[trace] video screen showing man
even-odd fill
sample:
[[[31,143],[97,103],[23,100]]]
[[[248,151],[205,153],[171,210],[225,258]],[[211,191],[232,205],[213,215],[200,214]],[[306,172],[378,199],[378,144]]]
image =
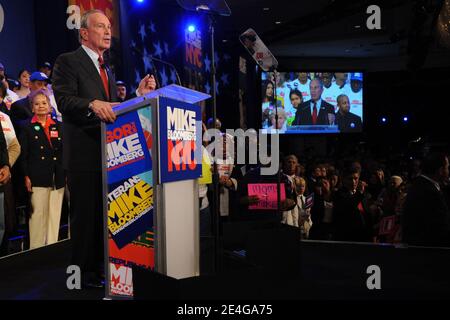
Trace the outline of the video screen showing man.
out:
[[[286,132],[279,130],[278,132],[284,134],[319,134],[323,133],[328,134],[341,132],[340,131],[335,120],[335,116],[339,110],[337,99],[340,95],[344,95],[348,98],[349,104],[349,111],[360,119],[361,124],[363,120],[363,74],[359,72],[320,72],[286,72],[263,72],[261,76],[263,93],[262,102],[263,120],[261,128],[267,130],[272,124],[270,120],[270,113],[273,109],[277,100],[277,106],[283,108],[286,115],[286,122],[287,128]],[[270,92],[273,96],[270,109],[267,105],[268,97],[266,97],[267,89],[265,85],[268,82],[272,82],[272,91]],[[313,94],[311,91],[312,83],[315,83],[315,101],[321,104],[316,104],[317,114],[314,116],[314,105],[309,102],[313,100]],[[353,121],[356,128],[348,127],[344,132],[353,131],[360,131],[360,127],[359,122]],[[318,88],[317,83],[321,84],[322,88],[320,93]],[[329,109],[331,104],[333,112]],[[304,109],[310,108],[308,112]]]
[[[296,114],[293,125],[332,125],[334,121],[334,107],[322,99],[323,87],[323,82],[318,78],[310,81],[310,88],[311,100],[305,102],[299,105]]]
[[[348,96],[344,94],[342,94],[337,97],[338,109],[335,120],[337,125],[340,132],[361,132],[362,128],[362,121],[360,117],[350,112],[350,104]]]

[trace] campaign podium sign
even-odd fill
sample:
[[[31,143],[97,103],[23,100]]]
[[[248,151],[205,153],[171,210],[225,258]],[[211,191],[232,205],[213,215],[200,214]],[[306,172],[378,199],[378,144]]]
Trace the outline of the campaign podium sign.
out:
[[[199,275],[199,216],[197,179],[202,175],[201,138],[201,108],[194,104],[209,98],[209,95],[175,85],[171,85],[143,96],[125,102],[113,108],[118,118],[113,124],[102,123],[102,161],[103,165],[105,281],[106,299],[129,299],[133,297],[133,281],[132,268],[136,266],[161,273],[179,279]]]

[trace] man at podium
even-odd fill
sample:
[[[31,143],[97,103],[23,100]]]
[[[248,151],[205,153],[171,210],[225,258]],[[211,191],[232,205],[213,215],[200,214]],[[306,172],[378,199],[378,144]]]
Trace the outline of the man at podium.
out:
[[[81,45],[76,51],[63,54],[57,58],[54,69],[53,78],[53,90],[60,110],[63,116],[63,131],[65,142],[63,160],[64,167],[68,172],[68,185],[70,192],[70,211],[72,222],[71,228],[72,248],[72,264],[80,267],[82,272],[82,282],[85,287],[102,287],[104,274],[102,270],[103,260],[102,200],[101,147],[101,121],[111,123],[115,121],[116,117],[112,108],[117,100],[117,90],[114,76],[103,58],[105,52],[110,48],[112,39],[111,24],[109,20],[101,10],[92,10],[84,13],[81,19],[81,27],[79,31],[79,40]],[[156,83],[153,76],[148,75],[141,81],[136,95],[144,95],[156,89]]]

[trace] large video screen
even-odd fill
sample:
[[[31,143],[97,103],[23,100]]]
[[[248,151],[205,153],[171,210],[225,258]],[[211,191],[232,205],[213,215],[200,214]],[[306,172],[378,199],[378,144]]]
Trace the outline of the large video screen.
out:
[[[268,72],[262,72],[262,128],[264,133],[297,134],[311,134],[351,132],[361,132],[363,127],[363,72],[280,72],[276,73]],[[274,120],[278,114],[278,123]]]

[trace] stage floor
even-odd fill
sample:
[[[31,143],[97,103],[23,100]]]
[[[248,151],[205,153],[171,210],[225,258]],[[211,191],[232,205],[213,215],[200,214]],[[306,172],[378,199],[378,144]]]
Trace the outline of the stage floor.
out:
[[[67,277],[66,270],[69,265],[70,257],[70,241],[66,240],[53,245],[0,259],[0,273],[2,277],[0,284],[0,300],[101,300],[104,296],[104,289],[77,290],[68,290],[66,284]]]

